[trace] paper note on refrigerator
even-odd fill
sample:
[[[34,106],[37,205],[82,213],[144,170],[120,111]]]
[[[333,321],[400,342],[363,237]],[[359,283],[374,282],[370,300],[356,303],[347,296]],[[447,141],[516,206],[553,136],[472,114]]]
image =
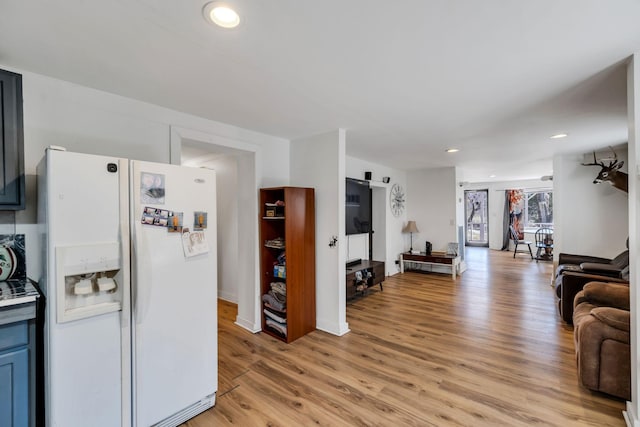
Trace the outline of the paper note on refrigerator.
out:
[[[182,239],[184,254],[187,258],[201,254],[209,253],[209,249],[205,234],[203,230],[190,231],[186,228],[183,228]]]

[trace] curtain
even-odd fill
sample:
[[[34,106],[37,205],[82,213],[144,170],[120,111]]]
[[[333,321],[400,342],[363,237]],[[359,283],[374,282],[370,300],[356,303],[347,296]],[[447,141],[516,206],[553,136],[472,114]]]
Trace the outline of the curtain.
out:
[[[510,190],[505,190],[505,200],[503,214],[503,238],[502,251],[509,250],[509,245],[510,237],[509,232],[510,218],[509,214],[510,210],[509,193]]]
[[[524,239],[524,225],[521,221],[524,210],[524,191],[521,189],[517,189],[513,190],[505,190],[505,207],[503,223],[503,245],[502,250],[508,250],[510,236],[509,227],[513,226],[517,233],[519,239]]]

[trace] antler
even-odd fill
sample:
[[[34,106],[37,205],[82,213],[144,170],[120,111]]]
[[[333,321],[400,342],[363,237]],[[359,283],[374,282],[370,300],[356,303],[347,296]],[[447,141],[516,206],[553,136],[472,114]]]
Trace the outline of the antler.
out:
[[[614,155],[614,160],[609,163],[609,165],[605,165],[603,161],[598,162],[596,158],[596,154],[594,150],[593,155],[594,159],[593,163],[580,163],[583,165],[588,166],[593,165],[600,166],[604,168],[611,168],[617,165],[618,161],[617,159],[617,155],[613,147],[609,146]]]
[[[599,166],[603,167],[606,167],[603,162],[597,162],[596,155],[595,151],[593,152],[594,162],[592,163],[582,163],[580,164],[586,166],[593,165]]]
[[[614,166],[618,163],[617,156],[617,155],[613,147],[609,146],[614,155],[614,160],[609,165],[610,168]]]

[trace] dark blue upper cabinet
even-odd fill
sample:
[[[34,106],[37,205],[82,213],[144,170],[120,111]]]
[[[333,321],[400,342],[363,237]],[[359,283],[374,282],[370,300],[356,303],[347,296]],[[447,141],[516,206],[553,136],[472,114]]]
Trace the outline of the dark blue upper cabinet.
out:
[[[0,210],[20,210],[25,208],[24,146],[23,135],[22,76],[8,71],[0,70]]]

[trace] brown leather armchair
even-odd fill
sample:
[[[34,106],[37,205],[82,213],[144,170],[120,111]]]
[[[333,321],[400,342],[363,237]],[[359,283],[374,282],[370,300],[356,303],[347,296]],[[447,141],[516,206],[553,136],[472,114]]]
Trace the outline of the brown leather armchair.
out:
[[[628,268],[622,271],[622,276],[618,278],[580,272],[566,271],[557,277],[555,285],[556,295],[558,299],[558,307],[559,313],[564,321],[569,324],[573,323],[574,300],[575,296],[579,293],[588,282],[608,282],[619,283],[628,285],[629,281]]]
[[[579,382],[586,388],[619,397],[627,400],[631,400],[631,380],[629,291],[628,284],[592,282],[585,285],[583,290],[576,295],[573,318],[574,328],[574,336]]]

